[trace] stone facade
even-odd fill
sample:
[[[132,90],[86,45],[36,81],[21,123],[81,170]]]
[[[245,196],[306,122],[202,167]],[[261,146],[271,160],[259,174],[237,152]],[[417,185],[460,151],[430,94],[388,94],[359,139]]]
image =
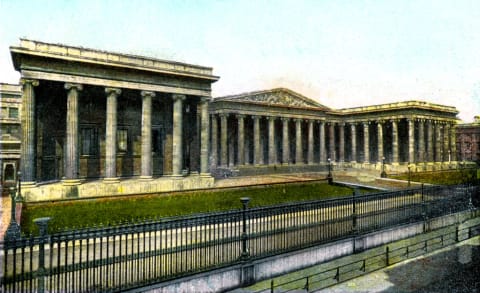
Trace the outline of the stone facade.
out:
[[[138,184],[150,190],[150,186],[167,186],[157,191],[177,190],[182,184],[177,181],[193,182],[192,188],[211,187],[213,180],[208,169],[208,132],[208,102],[211,96],[211,84],[218,80],[211,68],[143,57],[21,39],[20,45],[10,48],[15,69],[21,73],[22,99],[22,186],[27,199],[37,200],[73,196],[101,196],[103,190],[117,190],[121,195],[124,188],[119,179],[124,177],[140,179]],[[81,185],[90,178],[102,178],[94,193]],[[63,184],[54,184],[57,188],[45,194],[45,187],[37,183],[54,183],[59,181]],[[161,184],[142,182],[161,179]],[[142,191],[137,187],[133,193]]]
[[[19,164],[20,155],[21,135],[20,115],[21,111],[21,95],[20,86],[16,85],[0,83],[0,168],[1,187],[4,187],[13,185],[17,178],[17,172]]]
[[[474,123],[469,123],[461,124],[457,125],[456,132],[457,156],[459,160],[464,161],[472,161],[480,163],[480,116],[474,116]]]
[[[418,101],[413,101],[344,109],[332,109],[288,89],[279,88],[275,89],[216,98],[212,102],[210,108],[212,131],[211,146],[212,144],[211,163],[214,168],[244,167],[250,165],[325,165],[329,160],[337,165],[379,169],[384,161],[389,170],[401,170],[414,165],[416,170],[432,170],[455,167],[456,161],[455,126],[457,122],[457,110],[453,107]]]
[[[418,101],[413,101],[344,109],[333,109],[288,89],[279,88],[211,99],[211,84],[220,78],[212,74],[212,68],[188,64],[70,46],[21,39],[20,45],[10,48],[15,69],[21,73],[20,86],[9,85],[17,103],[21,94],[21,132],[17,132],[16,139],[17,147],[21,136],[22,178],[23,194],[27,200],[45,200],[74,197],[90,197],[213,187],[212,172],[222,169],[234,169],[284,166],[290,170],[322,170],[329,161],[340,167],[370,168],[378,170],[384,166],[389,170],[400,171],[412,166],[417,170],[435,170],[456,167],[457,146],[455,142],[456,108]]]

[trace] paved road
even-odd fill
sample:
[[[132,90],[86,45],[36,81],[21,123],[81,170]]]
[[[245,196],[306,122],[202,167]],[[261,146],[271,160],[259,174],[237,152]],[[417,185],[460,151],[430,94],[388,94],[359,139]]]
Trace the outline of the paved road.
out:
[[[365,276],[359,277],[332,287],[317,292],[328,293],[352,292],[473,292],[471,293],[480,292],[480,235],[452,247],[448,247],[422,257],[412,259],[378,271]]]

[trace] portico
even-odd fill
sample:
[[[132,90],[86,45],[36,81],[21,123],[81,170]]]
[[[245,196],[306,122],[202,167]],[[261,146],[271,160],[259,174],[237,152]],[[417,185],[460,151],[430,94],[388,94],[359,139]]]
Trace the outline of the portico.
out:
[[[403,170],[409,164],[415,164],[417,170],[429,170],[449,168],[455,166],[455,140],[451,131],[457,122],[456,114],[459,112],[453,107],[438,105],[420,101],[412,101],[364,107],[340,109],[332,109],[288,89],[278,88],[274,89],[218,98],[213,100],[210,109],[213,133],[212,142],[213,158],[221,154],[222,160],[211,162],[223,167],[234,166],[240,168],[249,164],[270,166],[283,165],[325,165],[329,157],[336,165],[374,169],[380,169],[384,157],[388,170]],[[246,136],[244,132],[252,132],[252,137]],[[217,131],[226,135],[215,135]],[[227,138],[226,133],[232,134]]]
[[[23,131],[22,156],[22,175],[24,192],[33,199],[41,194],[39,183],[61,181],[56,191],[50,190],[49,197],[83,196],[95,196],[95,194],[82,194],[82,186],[85,180],[100,178],[97,195],[108,189],[124,189],[119,179],[125,177],[142,179],[151,186],[160,178],[158,191],[178,190],[191,181],[189,189],[210,187],[214,182],[208,171],[209,127],[208,107],[211,94],[211,84],[219,78],[212,74],[212,68],[150,58],[40,42],[22,39],[19,45],[10,48],[15,67],[21,74],[22,96],[22,127]]]

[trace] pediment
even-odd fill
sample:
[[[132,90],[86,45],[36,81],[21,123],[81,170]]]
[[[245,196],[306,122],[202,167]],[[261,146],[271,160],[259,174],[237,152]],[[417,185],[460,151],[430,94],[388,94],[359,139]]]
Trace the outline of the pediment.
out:
[[[217,99],[222,100],[231,100],[237,102],[250,102],[272,106],[274,105],[277,106],[296,107],[303,108],[328,108],[323,105],[302,95],[287,89],[280,88],[272,90],[248,93],[220,98]]]

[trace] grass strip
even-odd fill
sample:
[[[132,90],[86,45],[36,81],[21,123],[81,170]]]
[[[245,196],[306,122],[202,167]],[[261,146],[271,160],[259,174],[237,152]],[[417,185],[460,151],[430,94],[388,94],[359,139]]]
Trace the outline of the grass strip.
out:
[[[250,207],[266,206],[283,203],[332,198],[341,196],[352,195],[353,189],[343,186],[329,185],[324,182],[312,182],[310,183],[291,183],[242,188],[232,188],[216,190],[209,190],[143,195],[113,198],[101,198],[86,200],[76,200],[60,202],[27,203],[23,204],[21,227],[24,234],[34,234],[38,232],[33,220],[40,217],[52,217],[49,226],[49,233],[88,227],[109,226],[129,222],[138,222],[143,220],[208,212],[232,210],[241,208],[240,197],[251,197]],[[364,188],[361,193],[373,191]]]

